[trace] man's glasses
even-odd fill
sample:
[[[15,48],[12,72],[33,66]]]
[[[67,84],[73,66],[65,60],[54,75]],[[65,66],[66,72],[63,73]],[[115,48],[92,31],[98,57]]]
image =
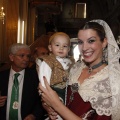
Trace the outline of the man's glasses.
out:
[[[18,57],[22,58],[26,57],[30,59],[31,57],[31,55],[29,53],[28,55],[22,54],[13,54],[16,56],[20,56]]]

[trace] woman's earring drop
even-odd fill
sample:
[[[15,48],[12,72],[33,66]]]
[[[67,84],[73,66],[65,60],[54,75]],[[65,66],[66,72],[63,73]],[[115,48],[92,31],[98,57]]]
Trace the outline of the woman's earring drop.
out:
[[[102,61],[104,63],[106,63],[106,48],[103,48],[103,52]]]

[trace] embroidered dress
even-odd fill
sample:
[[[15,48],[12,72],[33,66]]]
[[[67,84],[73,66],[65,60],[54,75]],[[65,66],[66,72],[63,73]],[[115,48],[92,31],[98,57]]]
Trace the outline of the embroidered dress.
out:
[[[80,75],[82,70],[85,66],[85,64],[83,63],[79,63],[79,62],[75,64],[71,70],[70,75],[68,88],[67,93],[67,107],[84,120],[111,120],[111,115],[112,99],[110,86],[108,74],[108,66],[104,67],[101,71],[85,80],[84,81],[82,84],[78,83],[78,79]]]

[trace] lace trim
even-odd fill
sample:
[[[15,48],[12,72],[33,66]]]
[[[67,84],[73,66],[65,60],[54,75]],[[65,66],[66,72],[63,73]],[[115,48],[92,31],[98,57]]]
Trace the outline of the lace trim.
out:
[[[85,80],[84,81],[81,85],[77,81],[80,75],[82,70],[85,66],[82,62],[81,65],[78,65],[78,62],[71,71],[73,73],[71,74],[70,75],[69,85],[70,85],[74,83],[78,83],[79,87],[79,91],[78,91],[80,95],[85,102],[89,101],[90,102],[93,109],[95,109],[98,115],[103,115],[110,116],[111,114],[112,101],[110,85],[108,77],[108,66],[104,67],[105,68],[101,70],[101,71]]]

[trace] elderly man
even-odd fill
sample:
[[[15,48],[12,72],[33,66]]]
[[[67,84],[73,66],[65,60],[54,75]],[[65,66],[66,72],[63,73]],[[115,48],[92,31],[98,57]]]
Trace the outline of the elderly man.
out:
[[[37,72],[33,70],[31,70],[27,68],[29,63],[30,57],[31,52],[29,47],[27,45],[19,43],[16,43],[11,46],[9,50],[9,56],[11,63],[11,69],[0,72],[0,89],[1,93],[0,102],[0,120],[42,120],[42,108],[37,88],[39,82],[37,74]]]

